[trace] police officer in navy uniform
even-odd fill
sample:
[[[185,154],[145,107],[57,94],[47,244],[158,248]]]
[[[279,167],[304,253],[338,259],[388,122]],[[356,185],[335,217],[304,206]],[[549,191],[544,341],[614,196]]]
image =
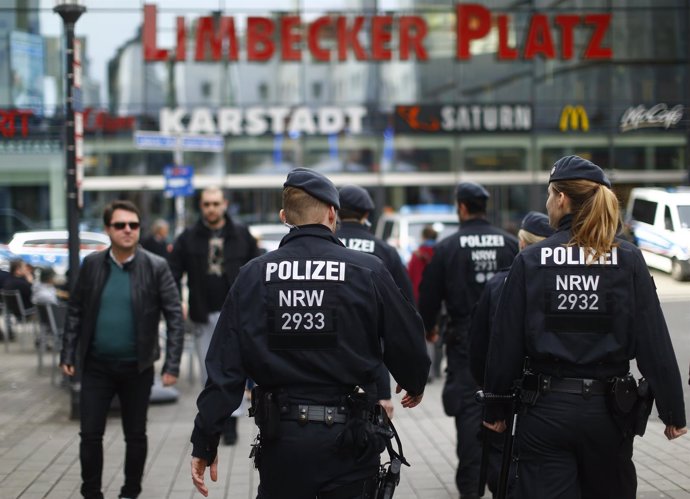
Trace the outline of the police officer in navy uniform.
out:
[[[485,387],[490,393],[507,393],[516,378],[521,378],[524,395],[532,394],[517,427],[518,476],[516,485],[518,497],[532,499],[567,497],[633,499],[636,493],[636,475],[632,460],[633,426],[622,425],[621,411],[634,411],[625,400],[635,403],[638,390],[619,391],[632,358],[652,388],[660,418],[666,425],[665,434],[670,440],[686,433],[682,384],[676,358],[652,279],[638,248],[616,236],[619,219],[618,202],[602,169],[577,155],[559,159],[551,169],[546,206],[551,225],[558,228],[553,236],[522,251],[515,259],[498,302],[486,366]],[[498,431],[505,430],[505,414],[487,412],[485,426]],[[522,377],[525,358],[530,372]],[[622,397],[629,392],[633,399]]]
[[[460,230],[436,244],[434,255],[424,272],[419,291],[419,309],[428,335],[433,333],[441,305],[445,301],[449,322],[444,337],[447,359],[447,374],[443,392],[443,402],[446,413],[455,417],[457,436],[456,450],[459,461],[456,477],[456,484],[463,499],[477,497],[481,451],[478,435],[481,427],[481,406],[473,400],[478,387],[469,370],[468,331],[472,310],[486,284],[499,269],[510,265],[518,250],[518,241],[513,235],[491,225],[486,218],[486,209],[489,193],[481,185],[471,182],[462,182],[456,188],[457,207],[460,223]]]
[[[394,248],[379,238],[375,237],[369,230],[371,224],[368,219],[370,214],[375,208],[374,202],[368,192],[360,186],[350,184],[344,186],[339,189],[340,208],[337,214],[341,225],[335,233],[346,247],[352,249],[375,255],[381,259],[401,291],[410,302],[414,303],[412,287],[409,277],[398,253]],[[384,368],[381,373],[378,384],[379,402],[386,410],[389,417],[393,417],[394,408],[391,398],[389,374]]]
[[[407,298],[414,303],[414,298],[410,278],[396,249],[370,232],[369,228],[371,224],[368,219],[375,208],[375,204],[366,189],[356,185],[343,185],[339,190],[340,209],[337,214],[341,222],[336,234],[347,248],[373,254],[382,260],[400,289]]]
[[[473,311],[469,333],[470,343],[470,369],[476,382],[480,386],[484,385],[485,366],[491,330],[499,298],[510,267],[505,267],[497,272],[486,285]],[[484,428],[483,443],[483,453],[488,452],[488,457],[482,456],[486,459],[486,483],[480,486],[488,485],[493,494],[497,493],[502,460],[503,436]],[[548,217],[542,213],[531,211],[522,220],[518,235],[519,247],[521,251],[530,245],[543,240],[554,233],[554,229],[550,226]]]
[[[225,302],[206,360],[210,380],[196,402],[199,410],[192,435],[192,481],[204,496],[209,492],[203,476],[208,465],[212,481],[217,477],[217,445],[226,414],[240,405],[247,376],[258,384],[254,414],[261,431],[257,464],[260,475],[258,498],[290,497],[294,499],[366,497],[378,468],[383,441],[368,418],[377,412],[376,376],[383,362],[406,393],[402,399],[402,407],[414,407],[421,401],[429,369],[422,322],[412,304],[405,299],[382,262],[372,255],[346,249],[334,234],[339,198],[333,183],[321,174],[300,167],[290,172],[284,185],[281,220],[292,227],[278,249],[254,259],[242,268]]]

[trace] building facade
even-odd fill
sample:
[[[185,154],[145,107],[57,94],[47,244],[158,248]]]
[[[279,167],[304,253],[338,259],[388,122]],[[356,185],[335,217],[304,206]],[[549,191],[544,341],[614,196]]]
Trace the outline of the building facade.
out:
[[[284,174],[295,166],[308,166],[328,174],[337,184],[357,183],[371,188],[379,207],[452,202],[452,188],[461,179],[482,182],[491,190],[496,222],[511,227],[527,210],[543,208],[548,170],[561,155],[580,154],[605,168],[622,200],[635,185],[680,185],[688,182],[690,122],[689,2],[682,0],[625,0],[507,1],[375,0],[322,2],[311,0],[288,2],[257,0],[250,7],[220,0],[184,4],[162,0],[118,2],[90,1],[75,30],[85,46],[85,78],[91,90],[84,101],[83,219],[93,219],[110,199],[124,196],[139,202],[147,217],[173,217],[176,205],[163,192],[172,188],[164,168],[179,163],[193,167],[192,187],[220,185],[230,190],[237,212],[251,222],[276,220]],[[0,111],[3,121],[0,149],[0,207],[27,212],[33,219],[64,220],[64,167],[61,111],[63,86],[47,69],[55,66],[54,38],[62,32],[51,3],[16,1],[15,9],[0,11],[0,48],[8,57],[0,59]],[[192,146],[179,150],[142,148],[135,139],[139,131],[223,140],[220,151]],[[42,77],[42,94],[21,102],[17,71]],[[25,68],[26,53],[33,49],[35,62]],[[104,48],[99,32],[110,38],[111,48]],[[192,196],[186,198],[187,214],[195,203]]]

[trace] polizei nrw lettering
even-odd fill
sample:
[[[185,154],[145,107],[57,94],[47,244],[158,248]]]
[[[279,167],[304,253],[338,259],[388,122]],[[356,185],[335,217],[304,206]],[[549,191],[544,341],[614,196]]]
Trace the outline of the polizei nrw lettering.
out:
[[[494,247],[503,247],[505,244],[503,235],[489,234],[476,234],[472,235],[460,235],[460,246],[464,248],[467,247],[471,248]]]
[[[279,290],[279,307],[321,307],[323,302],[324,290]]]
[[[346,267],[345,262],[321,260],[293,260],[291,261],[269,262],[266,264],[265,275],[265,282],[284,281],[345,281],[345,275]]]
[[[618,265],[617,252],[617,248],[613,248],[595,260],[593,257],[593,250],[590,248],[586,248],[574,246],[560,246],[555,248],[549,247],[545,247],[541,248],[540,261],[541,265]]]

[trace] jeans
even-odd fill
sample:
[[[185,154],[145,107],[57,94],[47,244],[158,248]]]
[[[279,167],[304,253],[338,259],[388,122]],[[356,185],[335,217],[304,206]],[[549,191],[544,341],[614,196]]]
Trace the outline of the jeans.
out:
[[[153,381],[153,366],[139,373],[136,362],[105,361],[88,358],[82,376],[80,399],[80,456],[82,480],[81,493],[87,499],[102,499],[103,439],[108,412],[114,395],[118,395],[120,401],[122,424],[126,445],[124,469],[125,481],[120,493],[120,497],[137,497],[141,491],[141,484],[147,451],[146,421],[150,392]]]

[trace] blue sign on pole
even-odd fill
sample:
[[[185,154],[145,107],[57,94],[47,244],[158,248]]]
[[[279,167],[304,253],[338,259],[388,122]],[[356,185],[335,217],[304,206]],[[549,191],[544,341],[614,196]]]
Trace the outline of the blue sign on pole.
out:
[[[193,174],[193,166],[166,166],[164,169],[164,176],[165,182],[164,193],[167,197],[182,196],[184,197],[193,195],[194,189],[192,182]]]

